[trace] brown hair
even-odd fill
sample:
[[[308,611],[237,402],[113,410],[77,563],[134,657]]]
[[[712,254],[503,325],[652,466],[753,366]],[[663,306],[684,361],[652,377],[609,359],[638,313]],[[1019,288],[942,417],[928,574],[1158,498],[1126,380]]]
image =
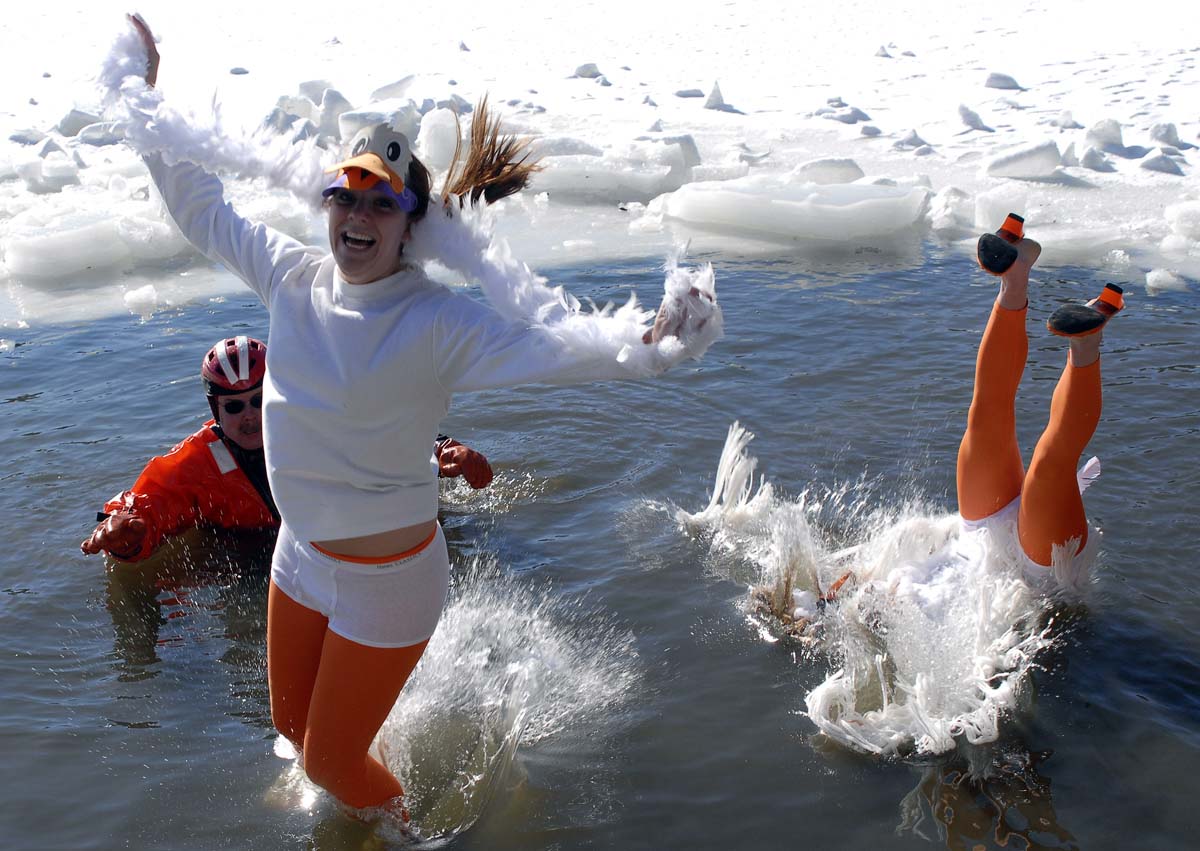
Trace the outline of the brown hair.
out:
[[[500,135],[500,119],[490,113],[486,94],[476,106],[472,122],[468,147],[464,159],[460,134],[441,194],[444,204],[456,197],[460,208],[469,200],[472,206],[477,205],[481,196],[488,205],[518,192],[527,185],[533,174],[540,170],[540,165],[530,160],[529,141]],[[428,171],[414,159],[412,165],[419,166],[428,187]],[[411,216],[415,219],[424,214],[425,210],[420,205]],[[414,184],[413,189],[419,197],[424,193]],[[410,178],[418,177],[410,165]]]

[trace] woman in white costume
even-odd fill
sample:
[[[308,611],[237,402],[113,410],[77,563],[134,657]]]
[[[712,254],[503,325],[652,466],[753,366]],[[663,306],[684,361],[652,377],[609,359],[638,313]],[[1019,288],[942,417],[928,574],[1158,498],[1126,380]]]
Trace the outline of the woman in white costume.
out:
[[[454,246],[428,245],[450,233],[466,202],[493,201],[520,190],[535,169],[519,144],[501,136],[481,104],[474,117],[469,151],[451,167],[441,196],[433,196],[429,171],[413,156],[406,137],[383,123],[359,131],[324,194],[332,255],[239,217],[224,201],[220,180],[165,147],[150,150],[131,133],[174,220],[197,249],[225,264],[257,293],[270,312],[270,344],[263,413],[268,474],[283,519],[272,567],[268,614],[268,662],[272,716],[276,727],[300,749],[308,777],[353,809],[380,808],[406,817],[398,780],[367,750],[427,645],[446,599],[449,568],[446,545],[436,518],[438,485],[429,466],[429,446],[455,392],[539,382],[568,383],[656,374],[686,357],[698,357],[721,332],[710,269],[695,275],[677,269],[652,328],[636,305],[612,313],[583,313],[575,300],[533,278],[527,268],[467,237]],[[423,253],[450,256],[450,265],[480,270],[479,284],[505,315],[430,280],[412,259],[414,244],[424,240]],[[154,86],[159,58],[149,28],[136,17],[133,21],[148,55],[147,84]]]

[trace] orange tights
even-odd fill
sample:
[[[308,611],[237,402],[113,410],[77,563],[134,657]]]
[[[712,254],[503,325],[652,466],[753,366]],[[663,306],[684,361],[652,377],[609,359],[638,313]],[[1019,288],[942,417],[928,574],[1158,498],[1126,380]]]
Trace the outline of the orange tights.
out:
[[[1025,326],[1026,310],[1007,310],[996,304],[978,349],[973,398],[957,461],[957,487],[960,514],[966,520],[979,520],[990,516],[1020,496],[1018,527],[1022,548],[1033,561],[1049,567],[1053,547],[1077,537],[1081,550],[1089,535],[1086,516],[1076,480],[1076,466],[1099,421],[1102,397],[1099,361],[1082,368],[1072,366],[1069,359],[1053,395],[1049,423],[1038,442],[1028,472],[1023,467],[1015,429],[1015,398],[1029,349]]]
[[[290,599],[271,581],[268,600],[268,673],[272,719],[277,729],[302,751],[304,767],[310,779],[352,808],[396,806],[403,790],[399,782],[383,765],[368,754],[369,747],[429,642],[398,648],[376,648],[358,644],[328,630],[326,617]]]

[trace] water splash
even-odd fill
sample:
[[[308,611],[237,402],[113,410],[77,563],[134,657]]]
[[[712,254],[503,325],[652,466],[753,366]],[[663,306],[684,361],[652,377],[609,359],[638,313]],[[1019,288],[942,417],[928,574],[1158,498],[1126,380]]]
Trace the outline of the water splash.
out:
[[[469,828],[480,816],[494,792],[504,787],[518,767],[515,758],[518,746],[532,744],[576,724],[596,722],[626,700],[639,675],[632,636],[588,609],[583,601],[567,600],[503,576],[490,564],[476,560],[468,569],[464,588],[450,603],[422,661],[386,721],[375,743],[378,754],[406,789],[405,802],[421,835],[443,842]]]
[[[805,698],[806,713],[824,734],[848,748],[879,755],[937,754],[951,750],[959,739],[975,744],[996,740],[1003,715],[1016,708],[1022,686],[1038,652],[1051,643],[1046,602],[1024,579],[1025,561],[1006,521],[969,531],[958,516],[938,511],[918,500],[873,506],[867,482],[834,490],[812,488],[792,500],[779,495],[767,481],[753,481],[757,460],[746,452],[753,435],[735,423],[730,429],[710,504],[698,513],[677,512],[677,520],[685,529],[711,534],[710,551],[718,558],[732,556],[748,559],[758,570],[747,607],[799,642],[809,657],[827,659],[834,668]],[[829,590],[843,580],[835,596]]]

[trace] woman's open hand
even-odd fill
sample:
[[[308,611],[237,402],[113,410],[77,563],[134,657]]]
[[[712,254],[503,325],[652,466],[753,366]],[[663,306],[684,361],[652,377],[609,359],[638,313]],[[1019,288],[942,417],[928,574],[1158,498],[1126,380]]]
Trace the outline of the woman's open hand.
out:
[[[666,337],[679,337],[686,326],[689,316],[686,301],[676,297],[677,301],[673,302],[665,298],[657,314],[653,328],[643,335],[643,342],[647,344],[657,343]],[[703,298],[710,302],[714,301],[712,296],[693,286],[688,293],[687,299],[698,299]],[[703,327],[705,320],[701,320],[697,328]]]

